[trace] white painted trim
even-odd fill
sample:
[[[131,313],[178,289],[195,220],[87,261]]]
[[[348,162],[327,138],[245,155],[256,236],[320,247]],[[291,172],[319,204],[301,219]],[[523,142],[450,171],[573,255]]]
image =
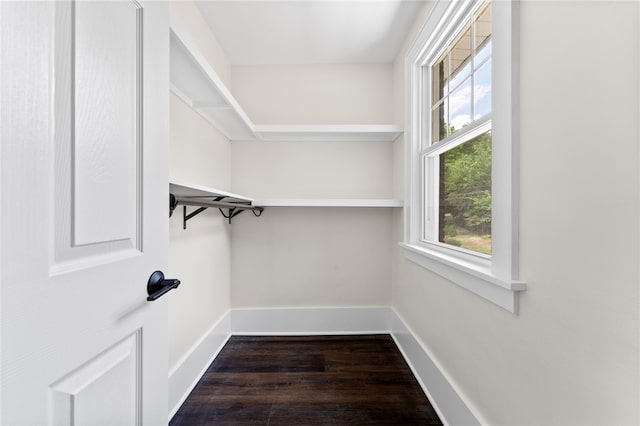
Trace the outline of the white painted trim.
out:
[[[403,206],[403,201],[394,199],[256,199],[254,204],[264,207],[369,207],[392,208]]]
[[[232,309],[231,314],[231,332],[235,335],[311,335],[367,334],[389,333],[391,325],[391,311],[389,307],[311,307],[309,308],[278,308],[256,309]]]
[[[185,355],[169,372],[169,391],[168,404],[169,408],[168,419],[170,421],[196,385],[225,344],[231,335],[230,328],[230,311],[227,311],[211,328]]]
[[[399,243],[404,250],[405,258],[435,273],[480,296],[515,314],[519,313],[519,292],[526,290],[526,283],[515,280],[504,280],[492,274],[491,268],[482,268],[476,264],[464,262],[457,258],[449,258],[444,254],[429,250],[422,247],[408,244]]]
[[[432,404],[438,415],[445,425],[473,425],[486,424],[479,420],[470,409],[453,383],[427,348],[415,335],[398,314],[393,309],[393,322],[391,334],[398,347],[420,385]]]

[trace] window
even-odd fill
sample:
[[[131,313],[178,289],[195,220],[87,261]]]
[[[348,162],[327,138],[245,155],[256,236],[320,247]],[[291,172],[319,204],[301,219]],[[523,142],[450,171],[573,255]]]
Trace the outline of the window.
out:
[[[426,220],[423,231],[424,241],[438,242],[479,254],[491,255],[491,17],[491,3],[486,1],[469,17],[464,25],[432,65],[423,65],[423,77],[427,80],[422,87],[430,87],[423,96],[428,103],[431,119],[424,128],[422,157],[424,186],[425,190],[424,205]]]
[[[517,202],[518,177],[517,172],[518,139],[517,106],[517,1],[466,0],[457,2],[438,1],[421,32],[407,54],[407,124],[405,130],[406,159],[405,240],[402,244],[409,259],[487,299],[515,313],[518,309],[518,292],[525,289],[525,283],[518,281]]]

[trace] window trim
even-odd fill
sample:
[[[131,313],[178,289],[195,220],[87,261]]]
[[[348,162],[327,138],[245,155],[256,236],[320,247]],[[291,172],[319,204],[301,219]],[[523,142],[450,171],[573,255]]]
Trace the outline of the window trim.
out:
[[[405,56],[405,185],[404,242],[400,243],[406,258],[515,314],[519,311],[519,292],[526,289],[526,284],[519,280],[519,87],[519,1],[513,0],[492,2],[492,161],[492,254],[490,260],[434,243],[421,241],[422,229],[422,202],[424,169],[421,165],[422,136],[424,131],[422,119],[425,106],[424,85],[431,83],[423,81],[423,67],[442,50],[447,40],[481,0],[449,1],[437,0],[422,28]]]

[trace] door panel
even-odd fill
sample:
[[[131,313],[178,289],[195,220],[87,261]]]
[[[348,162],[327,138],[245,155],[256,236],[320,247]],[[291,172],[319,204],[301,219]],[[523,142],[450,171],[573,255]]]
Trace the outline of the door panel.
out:
[[[0,60],[0,138],[1,258],[0,267],[1,361],[0,424],[32,424],[162,424],[167,422],[167,296],[147,303],[146,282],[152,271],[166,267],[168,247],[167,195],[168,113],[168,14],[166,2],[0,2],[1,55]]]
[[[99,355],[51,386],[53,424],[100,425],[141,425],[141,414],[140,409],[141,393],[140,377],[142,369],[140,363],[140,353],[141,337],[138,331]]]
[[[144,103],[142,96],[143,67],[142,44],[142,22],[143,9],[138,3],[123,1],[119,2],[59,2],[55,8],[54,71],[55,80],[54,113],[55,160],[53,164],[54,196],[54,251],[51,272],[55,275],[137,256],[141,250],[141,204],[138,200],[142,189],[142,120]]]
[[[69,42],[73,72],[71,113],[72,121],[73,172],[72,199],[74,209],[72,232],[74,246],[121,240],[136,240],[137,216],[136,200],[139,187],[140,108],[142,51],[141,44],[142,7],[133,1],[114,2],[79,2],[72,5],[73,14],[69,22],[73,30]],[[65,45],[66,40],[58,39]]]

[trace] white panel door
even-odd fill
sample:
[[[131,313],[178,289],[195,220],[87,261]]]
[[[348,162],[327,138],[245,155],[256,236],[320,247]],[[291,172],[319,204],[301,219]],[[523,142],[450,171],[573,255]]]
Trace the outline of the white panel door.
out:
[[[171,292],[155,301],[147,302],[147,281],[152,272],[167,265],[168,243],[168,13],[166,2],[114,1],[0,2],[1,53],[0,60],[0,198],[0,257],[1,361],[0,423],[8,425],[154,425],[167,423],[167,300]]]

